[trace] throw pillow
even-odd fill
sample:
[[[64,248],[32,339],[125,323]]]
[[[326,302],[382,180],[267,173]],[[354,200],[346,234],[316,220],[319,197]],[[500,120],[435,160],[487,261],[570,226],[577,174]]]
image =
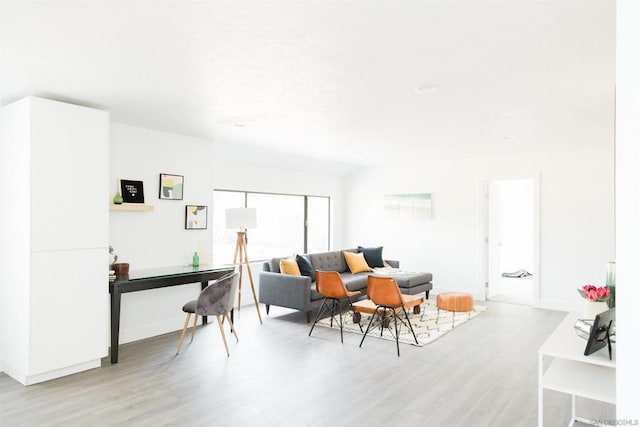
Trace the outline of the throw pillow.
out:
[[[280,269],[281,273],[286,274],[298,276],[302,276],[297,263],[294,259],[283,259],[281,260],[280,261]]]
[[[315,270],[310,262],[306,258],[296,254],[296,261],[298,265],[301,275],[308,276],[310,277],[312,282],[316,281],[315,280]]]
[[[347,251],[343,251],[344,256],[348,266],[352,274],[363,272],[368,272],[372,271],[365,259],[363,253],[355,253]]]
[[[364,247],[358,246],[358,252],[364,253],[364,257],[368,265],[373,268],[378,267],[384,267],[384,262],[382,256],[382,251],[383,247]]]

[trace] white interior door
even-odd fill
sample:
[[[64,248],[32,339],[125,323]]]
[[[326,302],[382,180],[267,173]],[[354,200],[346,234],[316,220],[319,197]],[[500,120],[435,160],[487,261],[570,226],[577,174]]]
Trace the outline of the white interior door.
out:
[[[500,181],[491,181],[488,185],[488,237],[487,244],[488,256],[486,298],[490,299],[501,292],[500,286],[501,264],[500,248],[501,246],[501,212]]]
[[[536,221],[535,211],[536,210],[534,179],[491,180],[487,186],[487,237],[487,278],[486,297],[491,300],[529,305],[533,304],[535,287],[533,278],[535,267],[534,257]],[[512,276],[504,278],[504,274]]]

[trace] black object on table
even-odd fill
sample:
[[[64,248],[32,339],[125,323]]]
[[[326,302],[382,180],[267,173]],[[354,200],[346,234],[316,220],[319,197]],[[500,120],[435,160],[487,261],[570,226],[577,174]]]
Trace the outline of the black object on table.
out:
[[[169,267],[132,271],[127,275],[119,276],[109,283],[109,291],[111,295],[111,364],[118,363],[119,328],[120,324],[121,294],[125,293],[166,287],[200,282],[202,290],[207,286],[209,281],[214,280],[234,271],[234,265],[229,266],[202,266],[198,267],[186,266]],[[202,322],[208,321],[204,316]]]

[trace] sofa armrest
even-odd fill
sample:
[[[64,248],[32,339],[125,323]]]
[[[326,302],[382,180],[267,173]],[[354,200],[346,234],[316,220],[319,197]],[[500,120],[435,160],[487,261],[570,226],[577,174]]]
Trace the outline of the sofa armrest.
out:
[[[311,310],[311,279],[307,276],[296,276],[262,271],[259,275],[259,302],[268,305],[273,305],[306,311]]]
[[[395,260],[384,260],[390,267],[395,268],[399,268],[399,261]]]

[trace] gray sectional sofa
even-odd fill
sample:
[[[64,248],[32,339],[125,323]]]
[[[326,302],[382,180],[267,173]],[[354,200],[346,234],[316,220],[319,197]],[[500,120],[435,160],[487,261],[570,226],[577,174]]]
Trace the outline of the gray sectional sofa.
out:
[[[267,315],[271,305],[281,306],[306,312],[307,322],[311,322],[311,314],[313,310],[319,307],[323,298],[316,290],[316,285],[308,275],[297,276],[280,273],[280,260],[287,257],[280,258],[273,258],[264,263],[263,270],[259,274],[259,302],[265,304]],[[303,255],[311,264],[314,270],[331,271],[339,272],[346,287],[351,291],[360,290],[363,297],[366,297],[367,279],[369,275],[379,273],[371,272],[352,274],[345,260],[342,250]],[[396,280],[402,293],[414,295],[424,291],[427,298],[432,287],[432,273],[401,273],[392,275]],[[387,260],[386,263],[391,267],[398,268],[400,262]],[[358,252],[358,249],[347,249],[351,252]]]

